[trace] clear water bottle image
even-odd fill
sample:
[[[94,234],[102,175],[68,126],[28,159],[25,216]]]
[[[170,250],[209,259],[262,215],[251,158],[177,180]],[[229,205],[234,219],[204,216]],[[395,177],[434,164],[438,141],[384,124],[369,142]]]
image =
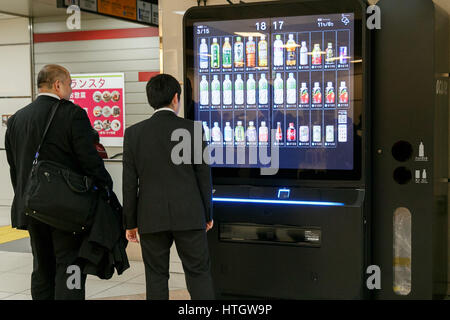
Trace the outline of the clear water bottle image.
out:
[[[250,105],[256,104],[256,83],[254,79],[254,75],[253,74],[249,74],[247,82],[247,104]]]
[[[283,66],[284,64],[284,47],[283,42],[281,39],[281,35],[276,35],[276,39],[274,42],[274,66]]]
[[[230,125],[230,122],[226,122],[224,130],[224,141],[227,142],[232,142],[233,138],[233,131]]]
[[[223,104],[226,105],[231,105],[232,103],[232,83],[230,79],[230,75],[225,75],[225,79],[223,83]]]
[[[206,141],[210,141],[210,130],[206,121],[201,122],[203,123],[203,128],[205,136]]]
[[[242,75],[238,74],[236,77],[235,86],[235,104],[238,105],[242,105],[244,102],[244,83],[242,79]]]
[[[293,73],[289,73],[289,77],[288,78],[286,88],[287,86],[287,91],[286,100],[287,104],[296,104],[297,100],[297,91],[296,80]]]
[[[249,125],[247,129],[247,138],[248,142],[256,142],[257,140],[257,135],[256,128],[253,121],[249,121]]]
[[[218,122],[214,122],[214,125],[212,129],[212,134],[211,134],[213,143],[214,142],[220,142],[222,140],[220,126],[219,128]]]
[[[237,121],[237,125],[235,129],[235,141],[238,142],[244,142],[245,140],[245,132],[244,128],[242,124],[242,121]]]
[[[200,84],[200,104],[205,106],[209,104],[209,84],[205,75],[203,75]]]
[[[201,69],[205,69],[208,68],[208,63],[209,59],[208,54],[208,46],[206,42],[206,39],[201,39],[201,42],[199,50],[200,54],[200,67]]]
[[[259,100],[259,104],[265,105],[263,104],[268,104],[268,84],[267,79],[265,74],[261,74],[261,77],[258,84]]]
[[[281,77],[281,73],[277,73],[276,76],[276,78],[274,82],[274,103],[277,104],[283,104],[284,98],[284,93],[283,95],[284,87],[284,82],[282,78]]]
[[[219,80],[218,79],[218,75],[214,75],[213,80],[211,84],[211,92],[212,92],[211,96],[212,104],[215,105],[220,105],[221,99],[221,85]]]
[[[300,65],[303,66],[307,66],[309,63],[308,54],[308,50],[306,41],[302,41],[300,51]]]

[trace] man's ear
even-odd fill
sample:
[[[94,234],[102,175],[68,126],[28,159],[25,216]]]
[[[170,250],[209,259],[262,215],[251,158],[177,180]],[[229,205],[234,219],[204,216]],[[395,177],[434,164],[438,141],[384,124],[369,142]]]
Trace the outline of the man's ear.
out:
[[[176,92],[172,100],[172,105],[177,105],[179,103],[178,99],[178,95]]]

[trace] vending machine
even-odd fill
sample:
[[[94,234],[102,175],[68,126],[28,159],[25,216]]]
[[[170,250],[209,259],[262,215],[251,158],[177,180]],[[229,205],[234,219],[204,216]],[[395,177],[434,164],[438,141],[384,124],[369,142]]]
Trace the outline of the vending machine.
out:
[[[330,299],[399,298],[433,297],[433,290],[414,291],[409,295],[397,294],[392,276],[397,263],[407,263],[400,250],[395,251],[395,208],[385,201],[394,194],[384,194],[383,185],[392,187],[392,192],[406,192],[394,188],[395,180],[404,178],[404,168],[393,172],[380,170],[383,161],[391,161],[391,138],[403,140],[394,134],[386,135],[386,131],[399,132],[395,123],[397,117],[414,117],[414,112],[401,114],[387,110],[401,95],[389,98],[393,93],[385,83],[392,82],[399,86],[400,80],[393,70],[404,70],[401,59],[395,60],[397,65],[389,65],[389,55],[417,49],[397,46],[388,29],[369,31],[367,27],[367,7],[364,0],[307,0],[303,1],[283,1],[220,6],[208,6],[189,9],[184,15],[184,37],[185,113],[187,117],[202,123],[204,138],[209,145],[208,156],[213,172],[214,228],[208,234],[213,276],[218,298]],[[427,2],[430,18],[436,12],[430,0],[401,1],[404,10],[408,3]],[[391,28],[405,32],[406,25],[397,28],[394,24],[398,17],[387,15]],[[446,207],[434,215],[442,222],[447,213]],[[441,271],[434,262],[422,269]],[[431,190],[425,203],[433,204],[434,195]],[[417,246],[424,250],[434,250],[434,241],[428,246]],[[404,193],[403,200],[416,197],[416,193]],[[367,281],[372,271],[375,279],[368,288]],[[415,53],[417,66],[425,58]],[[436,32],[427,28],[428,37],[433,38]],[[372,90],[372,80],[382,95]],[[428,222],[428,233],[437,220]],[[427,141],[430,151],[438,147]],[[440,203],[446,199],[440,188]],[[387,52],[383,41],[389,41],[390,46]],[[414,10],[422,10],[423,6],[413,6]],[[407,69],[414,74],[413,63]],[[434,51],[427,53],[431,59]]]

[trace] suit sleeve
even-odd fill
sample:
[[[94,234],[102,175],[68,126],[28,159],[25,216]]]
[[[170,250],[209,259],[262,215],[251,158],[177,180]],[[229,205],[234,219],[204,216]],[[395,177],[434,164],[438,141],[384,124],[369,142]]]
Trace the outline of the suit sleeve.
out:
[[[130,142],[131,138],[131,134],[128,128],[125,133],[124,141],[123,158],[123,175],[122,179],[123,187],[122,185],[123,195],[123,205],[124,225],[126,229],[132,229],[137,228],[137,211],[138,189],[138,175],[135,163],[135,159],[132,151]]]
[[[206,150],[207,146],[205,139],[201,139],[202,143],[202,163],[196,165],[194,157],[194,169],[204,206],[205,210],[205,218],[207,222],[213,220],[212,195],[212,182],[211,169],[209,165],[205,161],[203,156],[203,152]],[[196,141],[200,141],[200,139],[196,139],[194,132],[194,143],[199,143]],[[205,134],[202,128],[202,138]]]
[[[5,136],[5,145],[7,160],[10,167],[10,174],[11,182],[15,193],[16,188],[17,178],[16,172],[15,163],[12,150],[11,139],[10,134],[13,120],[12,116],[8,121],[7,126],[7,130]]]
[[[95,148],[91,125],[88,117],[86,113],[83,109],[77,107],[72,124],[72,143],[74,152],[86,175],[92,177],[97,187],[104,188],[108,188],[112,191],[112,179],[105,167],[103,161]]]

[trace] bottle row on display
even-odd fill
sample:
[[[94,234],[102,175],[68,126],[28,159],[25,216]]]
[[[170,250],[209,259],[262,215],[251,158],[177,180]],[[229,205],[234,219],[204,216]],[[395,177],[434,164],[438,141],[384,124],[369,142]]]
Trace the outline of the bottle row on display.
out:
[[[269,87],[268,80],[265,74],[261,74],[257,84],[254,74],[249,74],[245,86],[242,74],[237,74],[233,85],[230,75],[225,75],[222,84],[219,79],[219,75],[213,75],[213,79],[210,84],[206,75],[203,75],[200,84],[200,104],[201,108],[224,105],[229,106],[233,105],[238,106],[246,104],[249,105],[267,105],[269,102]],[[285,82],[280,73],[277,73],[273,85],[273,102],[276,106],[285,104],[292,105],[300,104],[303,105],[315,104],[320,105],[324,103],[327,105],[334,105],[338,102],[338,107],[348,107],[349,101],[349,94],[346,82],[341,80],[336,100],[336,91],[332,81],[328,81],[325,90],[322,90],[320,82],[314,82],[311,92],[307,82],[302,82],[299,90],[293,73],[289,73],[288,79]],[[233,90],[234,92],[234,102],[233,99]]]
[[[264,68],[268,67],[269,48],[265,35],[260,35],[257,45],[253,36],[249,36],[246,40],[244,47],[243,37],[237,36],[232,47],[231,40],[235,37],[224,37],[222,47],[219,43],[219,38],[203,38],[200,40],[199,55],[199,66],[201,70],[210,69],[220,69],[231,70],[232,67],[237,68]],[[322,68],[323,65],[330,67],[335,67],[337,61],[342,66],[348,67],[349,61],[348,46],[339,46],[339,54],[336,56],[335,50],[333,42],[328,42],[325,51],[322,50],[321,43],[314,43],[311,51],[306,41],[301,41],[301,45],[297,44],[293,34],[288,34],[288,41],[283,44],[282,35],[278,33],[273,44],[273,67],[295,67],[298,65],[299,69],[308,69],[310,65]],[[206,41],[212,41],[210,45]]]
[[[207,141],[215,143],[229,143],[233,142],[240,143],[246,142],[251,143],[258,143],[263,144],[268,143],[270,134],[265,121],[261,121],[260,126],[257,131],[254,121],[249,121],[246,131],[242,121],[238,121],[233,131],[230,122],[225,122],[225,126],[223,130],[219,127],[219,122],[214,122],[213,127],[210,129],[207,122],[203,120],[203,127]],[[286,142],[287,145],[296,146],[298,141],[300,146],[308,146],[310,142],[317,143],[325,142],[330,144],[335,143],[335,125],[328,125],[324,126],[325,132],[324,137],[322,137],[322,125],[311,125],[313,126],[303,125],[299,126],[297,138],[297,129],[292,121],[286,130],[283,130],[281,122],[277,122],[276,125],[275,143],[282,143]],[[338,124],[338,142],[347,142],[347,124]],[[310,141],[310,128],[312,131],[312,140]]]

